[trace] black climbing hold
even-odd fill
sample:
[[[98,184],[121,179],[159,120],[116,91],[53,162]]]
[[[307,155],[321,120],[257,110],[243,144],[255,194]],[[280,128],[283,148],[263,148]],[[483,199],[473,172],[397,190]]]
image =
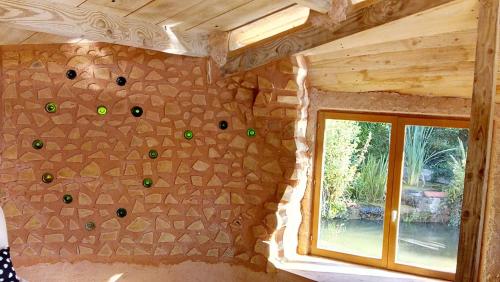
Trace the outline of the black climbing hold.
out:
[[[224,120],[223,120],[219,122],[219,128],[222,130],[224,130],[228,128],[228,122]]]
[[[124,86],[125,85],[127,81],[125,77],[119,76],[121,77],[117,77],[116,81],[117,85],[122,86]]]
[[[77,76],[77,72],[75,70],[71,69],[66,72],[66,77],[71,80],[75,79]]]
[[[118,217],[122,218],[126,216],[127,216],[127,210],[124,208],[120,208],[118,209],[117,209],[116,213]]]
[[[134,117],[138,117],[142,116],[143,112],[143,109],[142,108],[138,106],[135,106],[131,108],[131,113]]]

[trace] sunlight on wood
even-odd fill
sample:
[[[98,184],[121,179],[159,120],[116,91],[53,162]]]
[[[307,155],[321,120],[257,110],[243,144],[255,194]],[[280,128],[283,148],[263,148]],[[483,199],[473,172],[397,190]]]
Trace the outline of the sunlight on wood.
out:
[[[232,31],[230,35],[229,44],[229,50],[232,51],[275,35],[286,31],[305,23],[309,15],[310,9],[302,6],[294,6],[254,22]]]

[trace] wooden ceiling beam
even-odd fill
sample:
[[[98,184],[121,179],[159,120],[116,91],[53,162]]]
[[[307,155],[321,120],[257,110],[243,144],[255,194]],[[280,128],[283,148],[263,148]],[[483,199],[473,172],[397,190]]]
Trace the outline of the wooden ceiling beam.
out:
[[[79,38],[102,42],[113,43],[177,54],[195,56],[208,56],[208,34],[178,32],[171,29],[165,29],[157,25],[140,20],[131,19],[104,13],[96,9],[78,8],[45,0],[1,0],[0,5],[0,22],[15,28],[40,32],[75,38]]]
[[[303,25],[291,31],[270,38],[256,44],[233,51],[228,55],[227,62],[221,69],[222,73],[226,74],[231,74],[252,69],[297,53],[365,30],[427,10],[452,1],[453,0],[408,0],[404,1],[383,0],[375,2],[373,5],[357,10],[351,11],[346,20],[334,25],[322,24],[330,21],[328,16],[312,12],[307,22]]]

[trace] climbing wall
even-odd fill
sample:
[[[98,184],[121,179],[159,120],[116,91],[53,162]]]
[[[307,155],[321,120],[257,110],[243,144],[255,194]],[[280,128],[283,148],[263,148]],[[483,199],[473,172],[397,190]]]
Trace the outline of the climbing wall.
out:
[[[0,195],[8,199],[3,208],[7,218],[12,253],[18,264],[79,260],[140,262],[149,264],[176,262],[188,259],[213,262],[226,261],[264,268],[269,250],[262,243],[274,236],[279,220],[275,213],[284,188],[293,181],[295,162],[294,126],[297,116],[296,90],[290,64],[286,62],[275,63],[255,71],[230,78],[207,81],[206,59],[177,56],[114,45],[80,45],[12,46],[1,49],[2,69]]]

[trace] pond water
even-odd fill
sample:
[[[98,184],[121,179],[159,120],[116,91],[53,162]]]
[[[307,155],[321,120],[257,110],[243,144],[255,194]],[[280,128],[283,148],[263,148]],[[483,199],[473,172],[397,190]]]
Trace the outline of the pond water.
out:
[[[400,225],[396,258],[396,262],[398,263],[449,272],[455,272],[459,233],[459,228],[439,223],[404,223],[403,221]],[[346,253],[370,257],[380,258],[382,251],[382,243],[383,237],[382,226],[382,222],[378,221],[360,220],[331,220],[321,222],[318,244],[319,248]]]

